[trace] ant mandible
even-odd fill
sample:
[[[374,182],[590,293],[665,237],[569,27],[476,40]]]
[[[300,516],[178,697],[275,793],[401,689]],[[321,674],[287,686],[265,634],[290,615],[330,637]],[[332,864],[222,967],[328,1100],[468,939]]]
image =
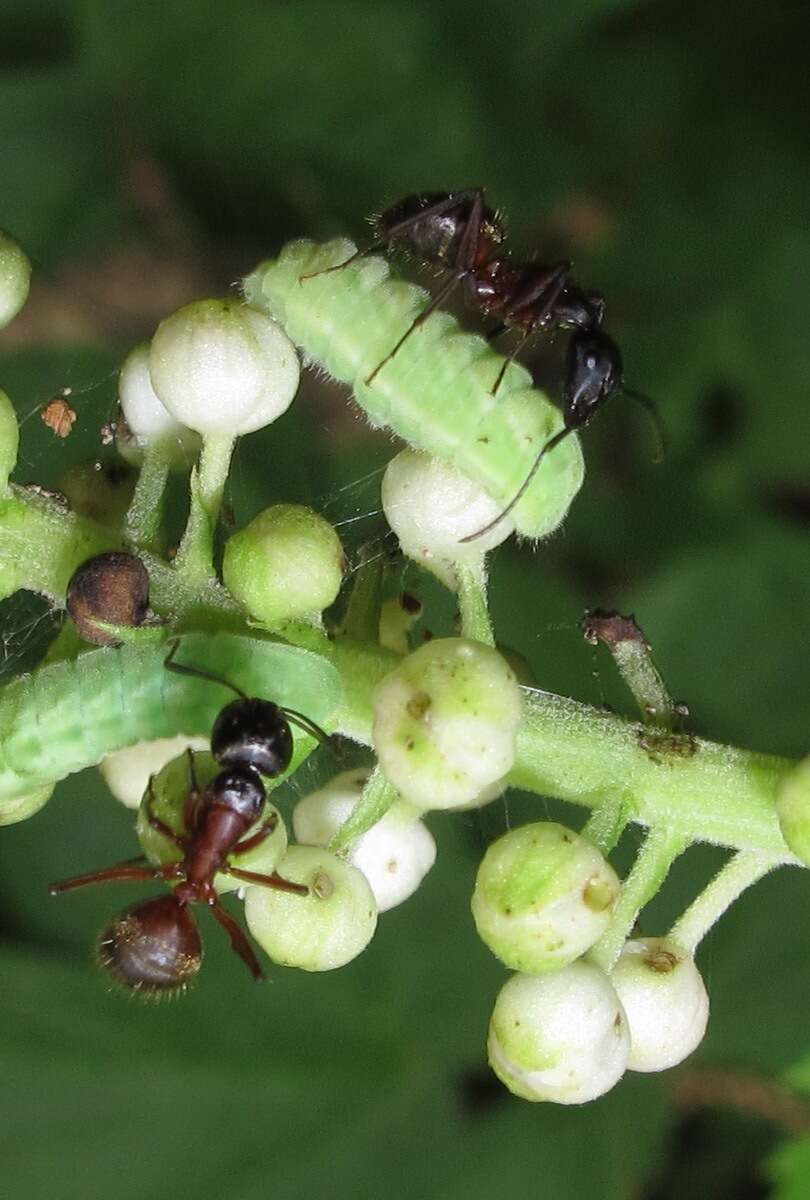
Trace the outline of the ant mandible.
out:
[[[246,883],[306,895],[309,889],[274,874],[267,875],[239,868],[230,863],[230,856],[253,849],[272,833],[278,820],[274,813],[255,833],[245,836],[261,815],[267,796],[262,777],[277,777],[289,766],[294,748],[290,722],[324,741],[329,736],[301,713],[260,698],[251,698],[231,683],[211,673],[174,661],[180,641],[175,639],[163,664],[167,670],[209,680],[231,689],[239,697],[221,709],[211,732],[211,753],[222,769],[202,791],[198,788],[189,751],[190,788],[184,807],[185,836],[178,835],[154,814],[152,779],[147,790],[146,814],[149,825],[176,845],[182,855],[181,860],[161,866],[139,865],[133,860],[49,885],[51,896],[95,883],[136,880],[162,880],[173,885],[172,892],[123,910],[98,937],[99,959],[121,985],[153,995],[182,988],[199,969],[202,961],[201,938],[188,906],[193,903],[204,903],[229,936],[231,946],[258,982],[265,976],[245,933],[221,904],[213,880],[221,870]]]

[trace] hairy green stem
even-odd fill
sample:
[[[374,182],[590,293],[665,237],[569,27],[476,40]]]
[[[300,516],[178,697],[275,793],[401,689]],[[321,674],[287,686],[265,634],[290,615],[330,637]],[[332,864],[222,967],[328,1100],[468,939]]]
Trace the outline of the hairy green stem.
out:
[[[650,829],[644,843],[637,856],[631,871],[624,883],[608,928],[602,937],[588,953],[589,960],[607,972],[611,969],[634,925],[640,911],[661,887],[675,858],[685,849],[689,841],[671,829],[659,826]]]
[[[617,793],[607,798],[593,811],[581,831],[582,836],[601,851],[605,857],[616,846],[629,820],[630,816],[625,798],[621,794]]]
[[[214,577],[213,555],[214,551],[214,535],[236,437],[228,433],[205,434],[199,464],[192,472],[190,482],[190,506],[187,524],[174,563],[175,569],[187,579],[196,581]]]
[[[149,444],[145,449],[137,484],[125,519],[124,532],[127,542],[136,550],[144,548],[156,551],[162,515],[163,500],[169,473],[170,451],[164,443],[159,441]]]
[[[335,834],[329,844],[329,849],[335,853],[344,852],[350,849],[351,845],[382,818],[397,798],[397,792],[384,776],[380,768],[376,767],[367,781],[359,801],[352,813]]]
[[[487,586],[485,562],[483,555],[472,563],[455,564],[455,569],[458,579],[458,601],[461,619],[461,632],[464,637],[494,646],[495,642],[487,604]]]
[[[685,911],[672,928],[668,936],[692,955],[705,935],[742,892],[752,885],[779,864],[780,860],[774,856],[750,851],[740,851],[732,856],[704,890]]]

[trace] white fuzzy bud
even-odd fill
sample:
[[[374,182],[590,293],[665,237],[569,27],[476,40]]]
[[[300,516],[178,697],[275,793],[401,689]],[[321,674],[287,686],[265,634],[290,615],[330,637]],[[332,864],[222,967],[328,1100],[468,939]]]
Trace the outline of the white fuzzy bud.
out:
[[[630,1042],[626,1018],[616,991],[605,974],[589,963],[578,961],[558,971],[539,976],[516,974],[505,984],[497,999],[490,1024],[488,1047],[490,1065],[509,1090],[524,1099],[569,1104],[586,1103],[611,1090],[626,1070]]]
[[[462,543],[461,539],[484,527],[497,516],[502,506],[494,500],[478,485],[454,469],[422,452],[406,448],[388,463],[382,482],[382,502],[386,517],[407,556],[424,566],[451,588],[458,586],[454,565],[479,562],[482,554],[503,542],[514,530],[514,524],[506,517],[487,534],[469,543]]]
[[[579,835],[554,822],[536,822],[506,833],[489,847],[480,865],[471,904],[472,913],[480,937],[509,968],[528,973],[540,973],[562,967],[584,954],[604,933],[621,887],[617,876],[598,850]]]
[[[186,749],[207,750],[209,744],[207,738],[178,735],[173,737],[141,742],[109,754],[99,763],[99,770],[114,797],[127,807],[134,810],[139,807],[150,777],[157,774],[167,763],[181,755]]]
[[[10,323],[23,307],[27,299],[30,285],[31,265],[27,256],[15,240],[8,234],[0,229],[0,330]]]
[[[436,852],[435,842],[414,808],[401,801],[395,801],[380,821],[353,843],[347,860],[363,873],[371,888],[380,913],[404,902],[413,894],[435,862]],[[325,787],[302,798],[293,811],[293,829],[298,843],[325,847],[354,810],[370,773],[366,768],[341,773],[331,780]]]
[[[628,1067],[634,1071],[649,1072],[665,1070],[681,1062],[698,1046],[704,1037],[709,1015],[709,999],[701,976],[691,955],[675,943],[664,938],[641,938],[627,941],[610,977],[626,1012],[630,1031],[631,1045]]]
[[[460,637],[433,640],[406,657],[379,685],[373,697],[373,741],[383,773],[404,799],[420,809],[456,808],[476,801],[483,789],[504,778],[514,763],[516,734],[522,711],[521,693],[511,668],[495,649]]]
[[[202,434],[227,433],[237,435],[254,431],[276,420],[290,405],[298,386],[300,367],[294,347],[280,326],[266,315],[235,300],[206,300],[189,304],[163,321],[153,337],[148,364],[152,385],[160,401],[178,421]]]
[[[124,362],[119,375],[119,401],[131,439],[119,439],[119,446],[127,457],[134,446],[139,451],[152,444],[162,444],[170,453],[173,461],[182,466],[196,459],[200,448],[199,434],[179,423],[160,401],[154,391],[149,371],[149,343],[143,343],[131,351]]]
[[[306,896],[258,886],[247,886],[245,900],[245,916],[251,934],[272,960],[280,964],[310,971],[325,971],[345,965],[364,950],[376,929],[377,910],[369,884],[359,870],[324,849],[305,846],[291,846],[277,868],[279,875],[288,880],[308,886],[310,890]]]

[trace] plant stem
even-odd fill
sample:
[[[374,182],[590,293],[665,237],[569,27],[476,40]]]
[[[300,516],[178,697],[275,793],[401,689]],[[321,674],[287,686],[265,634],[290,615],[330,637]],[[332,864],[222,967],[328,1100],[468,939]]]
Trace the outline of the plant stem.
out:
[[[742,892],[752,885],[780,863],[779,859],[772,855],[749,851],[740,851],[729,859],[705,889],[692,903],[673,926],[668,936],[691,954],[695,953],[697,947],[705,935]]]
[[[605,855],[609,854],[618,842],[630,818],[630,812],[622,795],[618,793],[614,796],[610,796],[594,810],[581,831],[581,835]]]
[[[352,844],[382,818],[397,798],[397,792],[387,780],[378,766],[374,769],[363,790],[360,800],[351,814],[335,834],[329,844],[329,848],[333,853],[346,852]]]
[[[659,827],[650,830],[629,874],[623,885],[617,905],[606,932],[587,955],[588,959],[607,972],[611,969],[634,925],[639,912],[660,888],[674,860],[689,843],[686,839],[669,828]]]
[[[190,482],[190,506],[187,524],[174,563],[175,570],[191,581],[214,576],[213,556],[214,550],[214,535],[235,441],[234,435],[227,433],[205,434],[199,464],[192,471]]]
[[[465,637],[494,647],[495,642],[487,605],[487,584],[484,555],[474,561],[454,564],[454,568],[458,578],[458,600],[461,619],[461,634]]]
[[[586,640],[595,645],[599,640],[605,645],[613,658],[619,672],[638,705],[642,721],[670,731],[675,725],[679,715],[661,675],[652,658],[650,648],[642,631],[633,618],[614,613],[593,612],[581,623]]]
[[[136,550],[143,548],[156,550],[162,514],[163,499],[169,472],[170,455],[165,445],[158,441],[146,446],[136,488],[125,519],[124,531],[127,542]]]

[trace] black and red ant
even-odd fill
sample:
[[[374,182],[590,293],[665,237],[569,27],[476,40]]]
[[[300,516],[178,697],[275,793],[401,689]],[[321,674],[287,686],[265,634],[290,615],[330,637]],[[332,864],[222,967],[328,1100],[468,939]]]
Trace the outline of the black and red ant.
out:
[[[624,393],[639,400],[658,418],[651,400],[624,387],[622,356],[616,343],[601,329],[605,308],[603,296],[580,289],[571,276],[572,264],[566,260],[553,263],[515,263],[497,252],[506,235],[500,215],[484,203],[484,188],[476,187],[448,193],[424,193],[410,196],[391,206],[373,220],[374,240],[370,246],[357,251],[345,261],[315,274],[339,270],[362,256],[400,245],[422,264],[447,270],[449,277],[365,381],[367,386],[396,354],[407,339],[462,282],[470,302],[485,315],[499,317],[500,325],[488,335],[490,341],[509,328],[519,328],[522,336],[504,360],[490,392],[496,395],[507,369],[527,340],[536,333],[571,332],[562,387],[564,428],[544,443],[520,488],[494,521],[461,541],[468,542],[484,535],[513,510],[526,492],[544,456],[572,432],[584,428],[597,411],[613,394]]]
[[[211,732],[211,753],[222,769],[203,790],[198,787],[189,751],[190,786],[184,807],[184,835],[177,834],[154,814],[152,779],[147,792],[146,815],[149,825],[173,843],[181,853],[181,860],[160,866],[140,865],[133,859],[105,869],[52,884],[48,891],[54,895],[91,884],[114,881],[159,880],[172,884],[172,892],[123,910],[98,937],[100,961],[119,984],[150,995],[180,989],[200,968],[202,957],[201,938],[188,906],[193,903],[204,903],[229,936],[231,945],[258,982],[265,976],[245,933],[221,904],[213,881],[220,870],[246,883],[306,895],[310,889],[274,874],[262,874],[233,866],[229,856],[253,849],[273,832],[278,818],[274,813],[252,835],[247,833],[261,817],[267,795],[262,776],[274,778],[287,769],[293,756],[293,741],[290,722],[323,741],[329,736],[302,714],[261,698],[250,698],[235,685],[211,673],[173,661],[180,641],[175,639],[163,664],[167,670],[209,680],[229,688],[239,696],[220,711]]]

